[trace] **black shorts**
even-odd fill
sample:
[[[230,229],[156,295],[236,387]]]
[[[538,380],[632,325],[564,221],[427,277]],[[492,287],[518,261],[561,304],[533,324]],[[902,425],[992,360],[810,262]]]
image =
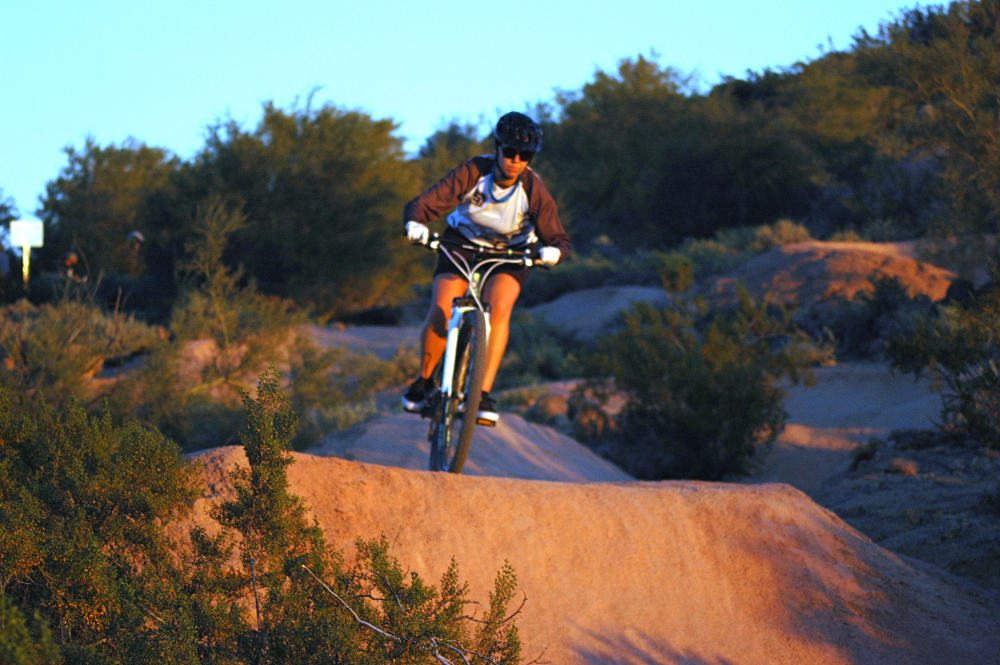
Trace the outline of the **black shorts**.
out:
[[[500,273],[508,274],[515,278],[522,288],[530,273],[531,269],[522,265],[514,264],[499,264],[490,271],[490,276]],[[434,277],[444,274],[464,276],[455,264],[443,253],[439,253],[437,265],[434,273]],[[448,247],[449,251],[460,255],[470,262],[474,253],[470,250]]]

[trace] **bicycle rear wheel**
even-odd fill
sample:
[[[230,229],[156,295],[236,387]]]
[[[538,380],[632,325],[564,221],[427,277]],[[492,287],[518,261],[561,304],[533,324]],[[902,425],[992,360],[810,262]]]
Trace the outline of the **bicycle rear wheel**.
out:
[[[431,444],[430,461],[431,470],[461,473],[468,455],[476,423],[485,371],[486,355],[486,325],[484,313],[477,309],[465,313],[460,324],[451,396],[441,395],[436,406],[429,439]]]

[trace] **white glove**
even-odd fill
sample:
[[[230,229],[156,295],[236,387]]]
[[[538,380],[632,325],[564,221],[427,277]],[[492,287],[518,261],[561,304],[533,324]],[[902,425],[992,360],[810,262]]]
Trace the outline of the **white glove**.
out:
[[[559,248],[551,246],[547,246],[540,248],[539,253],[538,264],[546,266],[553,266],[557,264],[561,258],[561,252]]]
[[[428,243],[430,234],[429,229],[426,225],[413,221],[408,221],[405,226],[408,241],[412,244],[418,244],[425,245]]]

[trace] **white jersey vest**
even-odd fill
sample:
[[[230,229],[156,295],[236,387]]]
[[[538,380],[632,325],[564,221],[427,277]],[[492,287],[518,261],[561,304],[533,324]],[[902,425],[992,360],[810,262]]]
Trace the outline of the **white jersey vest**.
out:
[[[479,178],[473,189],[465,194],[453,213],[448,218],[448,224],[474,243],[500,248],[510,245],[515,246],[537,242],[533,224],[528,220],[529,200],[520,178],[513,186],[506,189],[496,188],[491,173]]]

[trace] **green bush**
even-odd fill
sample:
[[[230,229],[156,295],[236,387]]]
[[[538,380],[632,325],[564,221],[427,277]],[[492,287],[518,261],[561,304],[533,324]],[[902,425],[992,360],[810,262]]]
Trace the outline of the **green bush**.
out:
[[[942,423],[947,427],[966,432],[988,447],[1000,450],[1000,346],[996,337],[1000,329],[1000,289],[994,288],[965,302],[940,307],[940,316],[919,321],[914,330],[891,338],[888,343],[887,354],[894,368],[918,376],[927,370],[943,389]]]
[[[777,381],[785,376],[793,383],[811,378],[810,366],[829,357],[829,349],[818,348],[792,324],[789,312],[752,301],[744,289],[740,289],[740,305],[737,311],[708,316],[703,306],[679,297],[671,307],[659,310],[643,303],[635,306],[625,318],[624,329],[599,341],[597,351],[587,359],[590,387],[599,394],[611,379],[610,390],[625,394],[627,403],[612,434],[612,446],[601,446],[606,453],[632,475],[647,480],[673,477],[714,479],[743,472],[759,443],[773,440],[783,428],[786,415],[780,405],[785,393]]]
[[[109,415],[91,416],[72,404],[55,409],[42,404],[15,405],[7,388],[0,387],[0,576],[6,593],[27,617],[39,613],[41,621],[50,626],[66,663],[123,663],[192,662],[192,641],[180,639],[184,621],[174,615],[176,568],[162,524],[184,510],[190,497],[188,470],[175,445],[157,433],[133,424],[115,425]]]
[[[161,342],[153,328],[119,312],[104,314],[97,307],[74,301],[64,301],[37,307],[24,300],[0,309],[0,385],[5,386],[15,403],[42,400],[55,404],[65,404],[73,397],[92,409],[108,394],[109,384],[94,379],[108,361],[122,363],[135,356],[159,347]]]
[[[862,293],[853,301],[841,301],[832,307],[827,304],[818,305],[801,312],[796,317],[798,322],[818,335],[832,334],[836,341],[838,358],[845,360],[884,360],[889,340],[894,337],[912,335],[922,324],[938,316],[938,307],[925,295],[909,296],[896,277],[879,277],[874,280],[874,291],[870,294]]]
[[[36,611],[34,624],[28,622],[15,604],[12,599],[0,592],[0,663],[7,665],[58,665],[62,660],[47,623],[40,619],[40,615]]]
[[[327,432],[351,425],[375,412],[373,392],[389,384],[399,383],[416,371],[410,356],[400,353],[391,362],[339,348],[321,349],[304,329],[305,317],[288,302],[259,293],[252,283],[243,284],[241,271],[230,271],[222,260],[229,238],[243,226],[243,214],[220,198],[211,198],[199,209],[194,225],[198,235],[187,246],[189,257],[184,264],[186,285],[171,320],[172,342],[159,346],[132,375],[125,377],[111,396],[112,409],[123,417],[136,416],[176,440],[187,451],[234,443],[243,420],[241,394],[254,390],[253,378],[272,362],[286,371],[295,410],[303,420],[295,446],[302,450]]]
[[[168,538],[164,526],[184,511],[193,497],[191,470],[170,440],[135,423],[115,425],[107,414],[95,417],[72,405],[56,409],[34,403],[15,407],[6,388],[0,386],[0,660],[17,665],[199,663],[341,663],[359,665],[435,663],[435,650],[463,651],[469,662],[513,664],[520,661],[517,629],[508,609],[516,590],[516,575],[508,565],[499,572],[488,609],[475,624],[469,620],[467,590],[454,563],[436,587],[401,569],[384,538],[359,542],[356,563],[346,567],[342,554],[328,547],[317,524],[307,521],[304,501],[288,492],[288,448],[295,435],[296,419],[272,369],[262,377],[255,400],[244,394],[246,425],[241,436],[250,466],[234,473],[235,498],[219,504],[213,513],[225,528],[216,537],[193,529],[189,547]],[[242,565],[233,566],[234,552]]]

